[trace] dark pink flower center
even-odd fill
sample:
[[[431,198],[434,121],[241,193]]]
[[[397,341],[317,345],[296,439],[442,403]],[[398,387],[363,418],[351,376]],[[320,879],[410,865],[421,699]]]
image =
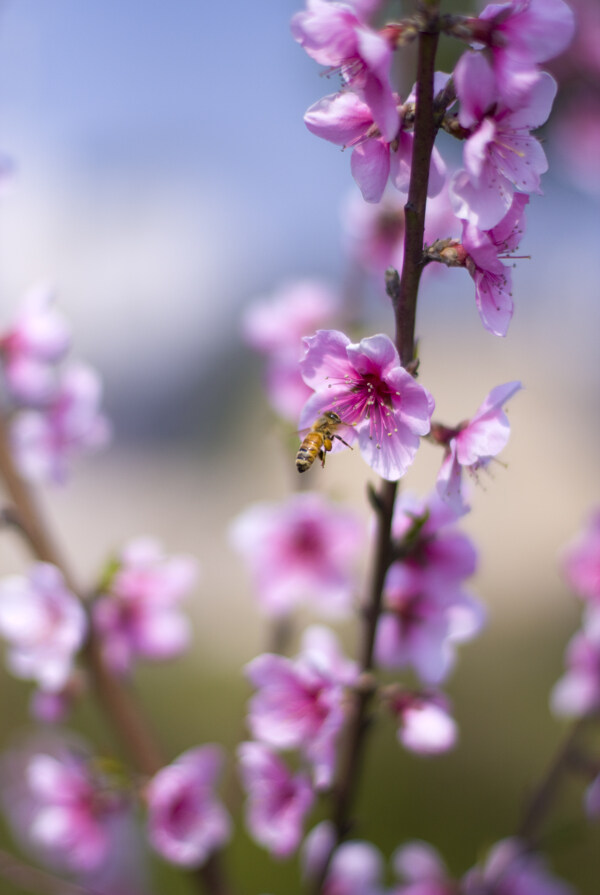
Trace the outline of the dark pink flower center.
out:
[[[399,621],[406,632],[421,625],[427,614],[422,596],[419,594],[408,594],[394,593],[389,602],[387,608]]]
[[[302,557],[312,558],[322,553],[322,535],[317,529],[312,521],[306,520],[296,525],[292,536],[294,553]]]
[[[344,422],[350,425],[355,425],[368,420],[369,435],[380,446],[385,436],[390,435],[397,430],[396,421],[396,414],[398,410],[399,393],[392,391],[388,385],[379,375],[372,373],[362,374],[354,371],[354,375],[347,374],[342,381],[346,387],[345,391],[338,394],[332,402],[332,407]]]
[[[181,838],[185,837],[191,827],[198,822],[199,810],[198,801],[186,791],[181,793],[169,806],[167,822],[174,835]]]

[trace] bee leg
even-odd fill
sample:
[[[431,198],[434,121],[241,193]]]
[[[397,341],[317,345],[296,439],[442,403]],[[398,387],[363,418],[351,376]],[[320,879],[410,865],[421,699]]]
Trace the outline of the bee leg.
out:
[[[319,456],[321,460],[321,465],[323,469],[325,465],[326,454],[326,451],[322,446],[319,450]]]
[[[346,446],[350,448],[350,450],[353,450],[352,446],[348,443],[340,436],[334,433],[333,438],[337,439],[343,443]]]

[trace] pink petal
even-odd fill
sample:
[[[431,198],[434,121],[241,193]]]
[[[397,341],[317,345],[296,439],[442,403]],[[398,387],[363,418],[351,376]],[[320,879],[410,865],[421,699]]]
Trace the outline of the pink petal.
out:
[[[307,128],[314,134],[335,144],[343,146],[350,145],[363,136],[373,123],[373,116],[369,107],[352,92],[345,92],[326,96],[311,106],[305,114],[304,119]]]
[[[461,102],[459,116],[460,124],[466,128],[470,128],[478,124],[497,101],[498,97],[497,83],[492,69],[488,61],[481,53],[467,52],[462,55],[458,62],[454,72],[457,94]]]
[[[379,202],[383,194],[388,179],[390,168],[390,152],[388,144],[379,139],[369,139],[353,149],[351,160],[351,167],[352,175],[360,189],[364,200],[371,203]]]

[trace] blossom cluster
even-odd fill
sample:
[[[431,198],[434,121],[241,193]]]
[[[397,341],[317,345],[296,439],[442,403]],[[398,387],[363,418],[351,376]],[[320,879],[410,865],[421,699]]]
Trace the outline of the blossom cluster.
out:
[[[436,196],[447,186],[449,202],[463,229],[461,240],[448,238],[457,249],[452,264],[466,267],[475,280],[477,304],[484,327],[496,335],[505,336],[513,313],[510,270],[500,259],[516,249],[524,229],[523,210],[530,193],[541,193],[540,178],[548,166],[542,146],[531,132],[547,122],[556,92],[556,81],[538,66],[561,53],[570,43],[575,28],[572,10],[561,0],[544,3],[539,0],[504,4],[489,4],[477,18],[450,17],[445,30],[475,47],[461,56],[452,75],[436,71],[433,88],[442,114],[440,127],[464,142],[463,167],[450,175],[436,147],[432,153],[428,187],[428,196]],[[403,194],[408,193],[411,169],[416,87],[402,100],[391,86],[392,53],[415,37],[418,27],[413,19],[375,29],[369,19],[378,4],[329,0],[310,0],[305,11],[299,12],[292,19],[292,35],[316,62],[341,75],[341,90],[311,105],[304,118],[309,131],[337,145],[351,148],[351,170],[365,201],[379,204],[389,183]],[[429,260],[446,260],[433,251]]]
[[[271,296],[253,301],[245,313],[243,319],[243,337],[248,345],[266,357],[264,388],[274,410],[284,419],[295,422],[310,393],[310,389],[301,377],[299,366],[299,361],[302,355],[302,337],[317,327],[330,323],[340,310],[340,299],[336,292],[324,282],[316,279],[305,279],[285,283]]]
[[[239,755],[243,783],[247,792],[247,825],[252,836],[275,855],[284,856],[296,850],[302,838],[304,821],[313,804],[315,791],[326,790],[332,785],[336,767],[337,743],[346,719],[345,705],[347,693],[358,681],[358,666],[344,656],[334,633],[325,627],[311,626],[304,632],[300,653],[293,659],[275,654],[263,654],[252,660],[246,668],[246,675],[257,691],[250,701],[247,722],[254,741],[242,744]],[[297,752],[303,767],[295,775],[277,753],[290,750]]]
[[[26,575],[12,575],[0,580],[0,635],[8,644],[6,659],[8,670],[16,677],[34,681],[37,686],[32,705],[34,715],[42,720],[53,721],[62,719],[81,689],[75,666],[78,654],[90,635],[97,639],[107,668],[120,675],[130,672],[138,659],[158,661],[179,655],[188,645],[190,638],[189,621],[179,612],[178,604],[190,591],[196,580],[197,564],[190,556],[165,557],[159,544],[151,538],[139,538],[125,545],[120,555],[109,563],[91,607],[86,607],[68,586],[60,569],[50,563],[34,562]]]
[[[376,659],[381,667],[394,670],[411,669],[421,686],[417,689],[389,687],[386,702],[399,723],[398,739],[405,748],[421,754],[434,754],[452,748],[457,738],[456,726],[450,715],[448,699],[436,688],[449,676],[455,661],[455,646],[474,637],[482,628],[485,618],[483,607],[464,590],[464,582],[476,571],[477,555],[472,541],[456,527],[457,514],[436,495],[425,502],[405,495],[396,505],[392,526],[398,557],[389,567],[384,585],[382,613],[378,623],[375,644]]]
[[[70,331],[65,319],[54,307],[53,294],[47,287],[38,286],[26,295],[12,324],[0,332],[0,370],[3,377],[7,401],[13,413],[10,432],[15,457],[22,475],[33,481],[50,481],[61,484],[65,482],[72,456],[103,447],[110,439],[110,425],[100,410],[102,387],[98,374],[89,365],[73,361],[63,362],[70,346]]]
[[[229,839],[231,827],[229,815],[215,792],[223,759],[220,747],[210,744],[190,749],[155,773],[142,787],[130,780],[116,761],[94,758],[86,745],[63,736],[48,742],[33,740],[4,758],[2,770],[3,793],[10,820],[24,847],[52,867],[73,874],[94,891],[126,891],[120,888],[130,875],[128,891],[147,891],[143,886],[144,861],[139,847],[133,850],[136,822],[136,804],[146,809],[146,837],[153,849],[166,860],[183,867],[198,867]],[[113,867],[115,880],[107,880],[107,868]],[[129,868],[118,865],[128,860]]]

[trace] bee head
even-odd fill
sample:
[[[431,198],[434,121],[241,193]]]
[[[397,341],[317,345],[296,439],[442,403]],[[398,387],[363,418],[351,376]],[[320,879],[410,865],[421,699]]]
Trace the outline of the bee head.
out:
[[[335,424],[340,424],[342,421],[338,414],[333,411],[327,411],[323,414],[329,421]]]

